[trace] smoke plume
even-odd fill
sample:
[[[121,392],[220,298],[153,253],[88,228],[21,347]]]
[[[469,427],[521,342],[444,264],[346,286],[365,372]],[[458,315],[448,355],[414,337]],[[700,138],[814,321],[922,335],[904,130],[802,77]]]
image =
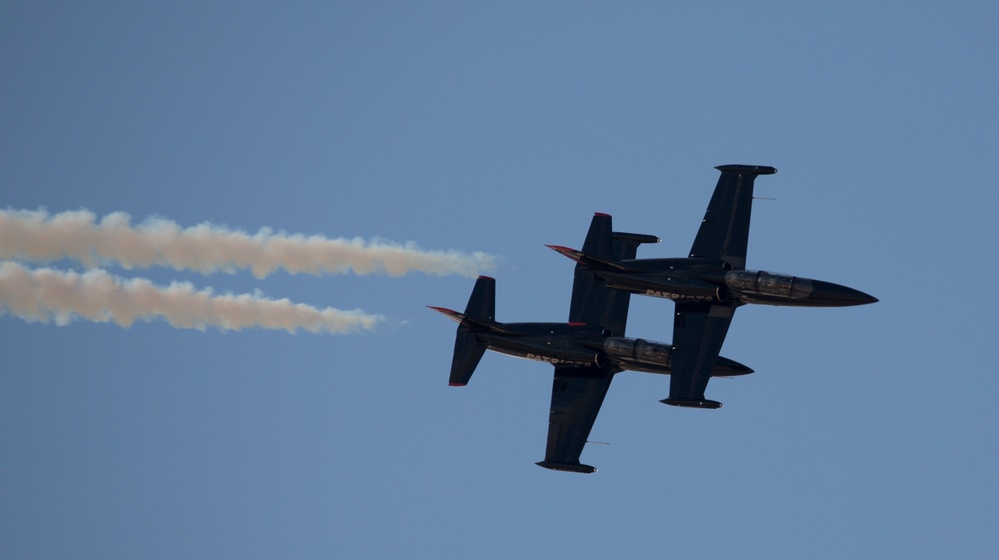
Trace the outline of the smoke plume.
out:
[[[253,327],[284,330],[293,333],[298,329],[316,333],[346,333],[372,329],[383,318],[357,310],[346,311],[330,308],[320,309],[282,299],[275,300],[256,295],[214,295],[210,289],[197,291],[189,282],[175,282],[166,287],[157,286],[145,279],[122,279],[97,268],[83,273],[60,271],[47,268],[30,269],[13,262],[1,262],[0,267],[0,315],[7,313],[29,321],[50,322],[64,325],[77,318],[100,322],[112,322],[127,328],[137,320],[149,321],[158,318],[166,319],[173,327],[203,330],[210,326],[226,331]]]
[[[204,273],[247,269],[260,279],[280,268],[290,273],[335,274],[351,272],[361,275],[380,273],[397,276],[415,272],[437,275],[456,274],[474,276],[495,266],[493,257],[481,252],[469,254],[456,251],[424,251],[414,245],[346,238],[329,239],[319,235],[307,236],[273,232],[266,228],[253,235],[206,223],[186,228],[166,219],[150,219],[134,227],[128,214],[117,212],[98,220],[96,215],[86,210],[70,211],[52,215],[43,210],[35,211],[0,209],[0,258],[37,262],[51,262],[65,258],[74,259],[91,268],[112,261],[127,268],[161,266],[198,271]]]

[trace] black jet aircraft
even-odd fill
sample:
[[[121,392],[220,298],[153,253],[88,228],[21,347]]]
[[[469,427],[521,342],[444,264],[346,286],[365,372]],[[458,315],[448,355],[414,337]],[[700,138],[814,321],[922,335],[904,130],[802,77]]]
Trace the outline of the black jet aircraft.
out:
[[[454,350],[449,385],[466,386],[486,349],[514,356],[550,363],[555,367],[545,460],[536,464],[554,470],[591,473],[597,469],[578,461],[614,374],[624,370],[670,374],[674,350],[670,345],[633,338],[624,337],[630,294],[603,286],[585,264],[576,264],[568,323],[503,323],[495,321],[495,279],[483,276],[478,277],[464,313],[440,307],[431,307],[459,323]],[[584,245],[586,253],[609,261],[634,260],[639,244],[660,241],[654,236],[613,232],[611,216],[597,213],[593,218]],[[709,375],[732,376],[753,373],[750,368],[720,356],[712,365]]]
[[[548,246],[576,261],[577,269],[582,266],[592,272],[603,286],[631,293],[670,299],[675,302],[672,361],[669,397],[661,401],[668,405],[714,409],[722,404],[705,398],[704,393],[735,311],[739,306],[751,303],[783,306],[838,307],[875,303],[877,299],[863,292],[833,283],[776,273],[745,270],[754,182],[757,176],[776,173],[776,168],[764,166],[725,165],[717,167],[721,174],[700,227],[687,258],[629,259],[608,259],[585,250],[579,251],[560,246]]]

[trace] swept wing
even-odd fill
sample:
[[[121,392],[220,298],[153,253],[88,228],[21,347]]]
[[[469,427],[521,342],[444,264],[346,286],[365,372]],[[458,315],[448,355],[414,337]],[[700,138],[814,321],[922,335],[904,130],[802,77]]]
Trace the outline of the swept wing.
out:
[[[590,368],[555,366],[545,461],[536,464],[550,469],[588,473],[594,472],[596,468],[579,463],[579,459],[614,374],[621,370],[614,368]],[[624,336],[629,304],[630,293],[606,288],[586,265],[579,263],[575,267],[569,317],[570,322],[602,327],[615,336]],[[614,261],[635,258],[639,244],[646,242],[658,242],[658,238],[652,236],[612,232],[612,217],[598,212],[593,218],[584,243],[583,252],[597,258]]]
[[[545,460],[536,464],[550,469],[586,473],[596,472],[594,467],[580,463],[579,458],[616,370],[609,368],[592,368],[556,366],[553,384],[548,435]]]
[[[704,393],[733,317],[737,305],[730,303],[677,302],[675,308],[673,339],[673,357],[669,397],[661,402],[672,405],[702,408],[718,408],[722,403],[704,398]],[[688,257],[725,261],[734,269],[745,269],[755,177],[759,175],[776,173],[776,169],[768,166],[725,165],[717,167],[721,173]]]
[[[671,405],[701,408],[719,408],[722,403],[704,398],[704,393],[734,314],[735,307],[730,305],[677,302],[674,321],[672,366],[669,397],[660,402]]]
[[[754,182],[757,175],[777,173],[775,168],[766,166],[732,165],[724,165],[715,168],[722,172],[708,206],[703,220],[690,251],[689,257],[694,258],[716,259],[726,261],[735,269],[745,269]]]

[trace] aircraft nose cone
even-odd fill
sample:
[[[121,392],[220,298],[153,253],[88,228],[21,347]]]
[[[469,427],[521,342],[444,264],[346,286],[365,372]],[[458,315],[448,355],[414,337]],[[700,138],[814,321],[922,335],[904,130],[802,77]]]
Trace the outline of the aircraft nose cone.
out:
[[[870,304],[880,301],[878,299],[870,295],[855,289],[833,283],[813,280],[812,282],[813,286],[812,293],[809,299],[813,299],[818,304],[824,306],[852,306]]]
[[[754,373],[753,369],[740,363],[720,355],[716,361],[714,370],[712,375],[723,376],[731,376],[744,375]]]
[[[879,299],[862,292],[858,292],[860,300],[858,304],[861,305],[866,304],[875,303],[879,301]]]

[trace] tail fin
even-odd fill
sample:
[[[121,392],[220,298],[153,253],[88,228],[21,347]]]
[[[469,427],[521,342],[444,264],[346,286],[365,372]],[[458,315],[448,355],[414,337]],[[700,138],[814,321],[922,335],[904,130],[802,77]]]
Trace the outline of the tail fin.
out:
[[[492,277],[481,276],[477,279],[464,314],[442,308],[431,307],[460,323],[457,330],[449,382],[449,386],[463,386],[467,384],[487,348],[488,344],[477,339],[476,330],[490,329],[495,323],[495,281]]]
[[[474,319],[487,322],[495,322],[495,279],[487,276],[479,276],[477,279],[465,309],[465,315]]]
[[[616,260],[614,248],[612,226],[612,217],[608,214],[597,212],[593,217],[582,247],[582,253],[589,255],[612,260]]]
[[[612,231],[612,216],[599,212],[594,214],[581,251],[586,256],[604,259],[611,261],[629,260],[636,258],[638,246],[644,243],[658,243],[662,240],[655,235],[640,234]],[[559,251],[568,256],[565,252]]]
[[[659,238],[651,235],[616,232],[612,230],[612,216],[602,213],[595,213],[593,217],[581,251],[576,251],[565,247],[548,245],[554,250],[576,261],[570,306],[569,321],[601,326],[617,336],[623,336],[626,326],[630,293],[607,288],[599,279],[596,271],[623,270],[620,261],[634,259],[641,243],[659,243]]]

